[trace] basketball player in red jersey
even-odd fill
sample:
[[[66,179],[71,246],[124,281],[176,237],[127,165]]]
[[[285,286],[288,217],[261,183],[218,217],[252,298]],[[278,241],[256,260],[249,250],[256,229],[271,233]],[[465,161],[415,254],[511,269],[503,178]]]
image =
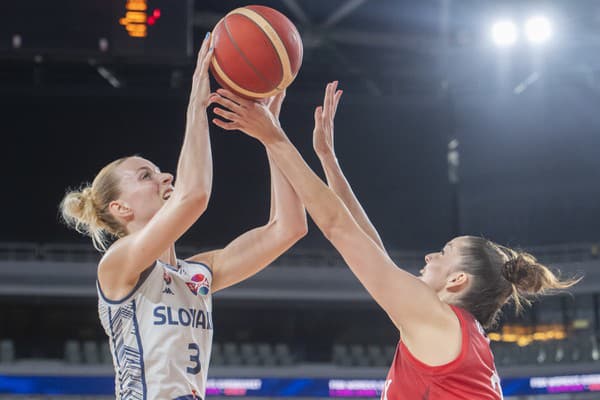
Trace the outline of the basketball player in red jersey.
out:
[[[342,92],[337,90],[337,81],[327,86],[323,105],[315,109],[314,146],[324,168],[329,186],[325,185],[308,166],[265,106],[239,97],[226,90],[220,90],[210,100],[228,109],[216,108],[215,113],[229,121],[214,119],[215,124],[226,130],[240,130],[261,141],[292,185],[318,227],[341,254],[353,272],[380,306],[384,309],[400,332],[401,338],[382,393],[383,400],[496,400],[503,398],[500,383],[484,328],[492,326],[504,304],[513,299],[519,310],[528,295],[539,294],[551,289],[565,289],[577,281],[562,281],[529,254],[515,251],[479,237],[465,236],[452,239],[440,251],[425,255],[425,265],[417,277],[397,267],[386,252],[377,232],[354,195],[336,160],[333,143],[333,121]]]

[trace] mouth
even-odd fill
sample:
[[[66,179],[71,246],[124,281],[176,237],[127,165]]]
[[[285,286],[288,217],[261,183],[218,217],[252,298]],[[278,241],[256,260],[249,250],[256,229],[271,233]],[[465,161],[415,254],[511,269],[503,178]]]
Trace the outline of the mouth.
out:
[[[162,198],[164,199],[162,200],[168,200],[170,198],[173,191],[173,189],[167,189],[163,194]]]

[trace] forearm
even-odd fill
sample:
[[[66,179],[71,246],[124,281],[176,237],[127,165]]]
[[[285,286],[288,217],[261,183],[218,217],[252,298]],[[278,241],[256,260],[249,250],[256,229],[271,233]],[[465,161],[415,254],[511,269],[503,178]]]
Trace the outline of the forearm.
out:
[[[268,158],[271,176],[271,206],[269,223],[276,222],[281,228],[283,233],[290,232],[288,233],[296,237],[296,233],[305,232],[307,231],[306,213],[302,202],[285,176],[273,160],[271,154],[267,151]]]
[[[188,115],[188,120],[186,126],[186,130],[177,168],[177,175],[176,188],[180,195],[193,194],[199,194],[208,198],[210,195],[212,183],[212,157],[207,115],[205,110],[195,113],[192,116]]]
[[[323,232],[327,236],[336,225],[343,221],[350,222],[352,217],[339,197],[311,170],[295,147],[291,143],[287,137],[282,137],[266,144],[269,153],[276,164],[287,179],[292,184],[295,191],[316,224]]]
[[[381,249],[386,251],[380,237],[354,193],[349,183],[343,173],[335,155],[321,156],[320,158],[326,176],[328,185],[340,198],[344,203],[360,227]]]

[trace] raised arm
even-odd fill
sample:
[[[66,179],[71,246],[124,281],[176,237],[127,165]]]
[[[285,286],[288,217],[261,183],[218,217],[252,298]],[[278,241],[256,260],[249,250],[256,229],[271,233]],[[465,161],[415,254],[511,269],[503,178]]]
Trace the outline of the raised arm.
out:
[[[210,84],[208,74],[209,63],[212,55],[207,34],[199,53],[188,107],[185,134],[177,168],[177,180],[171,196],[143,228],[122,238],[113,244],[100,262],[98,273],[99,280],[105,291],[118,294],[125,291],[138,280],[139,274],[170,248],[179,237],[183,235],[205,210],[210,196],[212,181],[212,159],[206,110],[210,94]],[[108,206],[118,211],[122,205],[117,202],[113,202]],[[169,176],[160,179],[171,179]]]
[[[221,90],[222,95],[233,100],[238,104],[219,98],[216,102],[230,109],[226,116],[231,122],[227,123],[220,122],[220,126],[229,130],[241,130],[261,141],[267,148],[276,163],[293,186],[314,221],[339,252],[354,273],[372,296],[407,337],[419,334],[421,328],[434,325],[437,333],[455,322],[449,316],[447,307],[439,300],[436,293],[413,275],[397,267],[387,254],[364,232],[354,219],[342,200],[312,171],[278,125],[274,124],[261,105],[252,104],[225,90]]]
[[[190,260],[203,262],[209,264],[213,271],[213,279],[212,288],[214,292],[233,285],[248,278],[261,270],[271,263],[307,233],[306,213],[303,205],[290,184],[272,159],[270,152],[267,151],[271,176],[271,204],[269,221],[265,225],[246,232],[234,240],[223,249],[196,255]],[[278,124],[278,119],[281,106],[285,93],[283,92],[270,100],[268,107],[274,122]],[[227,119],[226,111],[219,109],[215,109],[215,113]],[[220,120],[215,120],[216,124],[220,126]]]
[[[355,195],[348,181],[342,171],[335,153],[334,146],[334,119],[340,99],[342,95],[342,91],[337,89],[338,81],[327,84],[323,105],[316,108],[314,113],[315,125],[313,133],[313,145],[325,173],[328,185],[340,198],[344,203],[360,227],[381,249],[385,251],[383,243],[379,235],[362,206]]]

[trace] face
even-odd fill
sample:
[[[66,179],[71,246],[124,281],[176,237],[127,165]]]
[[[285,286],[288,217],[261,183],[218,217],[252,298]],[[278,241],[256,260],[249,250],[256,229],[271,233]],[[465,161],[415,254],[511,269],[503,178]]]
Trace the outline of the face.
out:
[[[438,252],[427,254],[425,258],[426,265],[421,269],[419,278],[430,287],[438,293],[444,289],[452,278],[452,274],[458,271],[461,261],[461,254],[460,250],[466,239],[462,237],[458,237],[451,240]]]
[[[125,218],[129,220],[134,219],[141,222],[148,222],[152,217],[166,202],[174,189],[173,184],[173,176],[168,173],[162,173],[152,162],[140,157],[130,157],[120,164],[115,170],[119,184],[121,194],[117,202],[123,208],[118,208],[117,212],[124,212],[129,214],[121,214],[121,218],[125,215]]]

